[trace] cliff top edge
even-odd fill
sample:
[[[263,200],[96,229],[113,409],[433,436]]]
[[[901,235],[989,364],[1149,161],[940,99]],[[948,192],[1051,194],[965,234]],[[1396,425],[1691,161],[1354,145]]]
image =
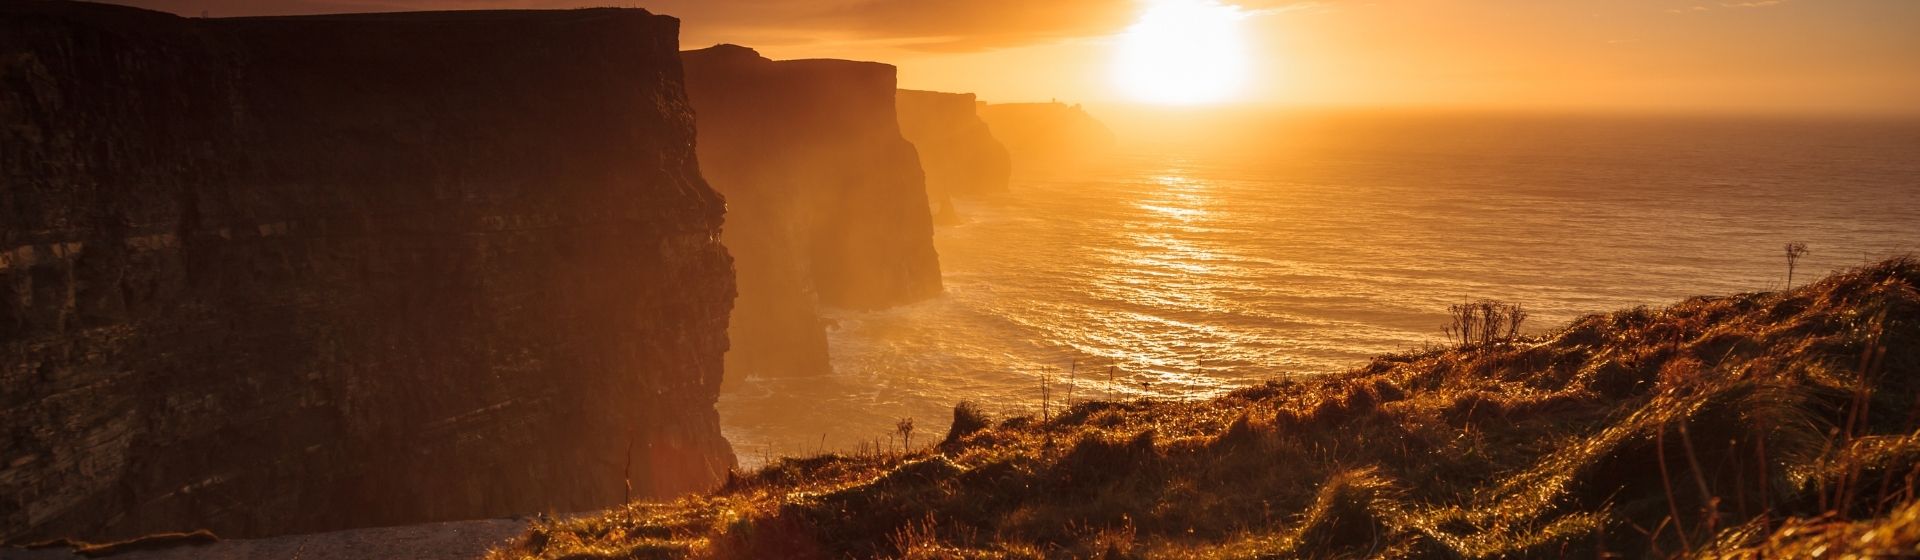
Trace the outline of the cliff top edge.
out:
[[[16,0],[0,3],[0,17],[31,16],[56,16],[94,20],[149,18],[163,18],[196,21],[228,22],[275,21],[325,22],[458,23],[488,23],[517,20],[536,21],[567,21],[606,17],[661,18],[678,22],[678,17],[654,13],[642,8],[598,7],[562,9],[503,9],[336,13],[324,14],[201,18],[184,16],[162,11],[122,5],[72,0]]]
[[[766,57],[753,48],[731,43],[722,43],[705,48],[682,50],[681,55],[726,60],[756,60],[783,66],[820,66],[843,67],[863,67],[877,69],[883,69],[887,72],[897,72],[897,66],[882,62],[824,58],[783,59],[777,60]]]

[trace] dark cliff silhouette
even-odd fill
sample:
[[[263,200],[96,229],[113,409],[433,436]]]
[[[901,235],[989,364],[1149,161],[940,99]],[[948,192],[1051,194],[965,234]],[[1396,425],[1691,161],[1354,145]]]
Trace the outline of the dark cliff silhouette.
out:
[[[901,132],[916,146],[926,177],[928,197],[939,209],[937,216],[954,221],[951,197],[1006,191],[1012,167],[1007,148],[993,136],[987,125],[978,115],[976,95],[968,93],[948,93],[902,89],[896,96]]]
[[[988,123],[993,135],[1006,145],[1012,155],[1013,171],[1020,175],[1048,175],[1066,172],[1094,163],[1111,153],[1115,146],[1115,135],[1109,128],[1086,112],[1081,106],[1051,102],[1033,103],[983,104],[979,108],[979,116]]]
[[[604,507],[635,496],[662,496],[709,487],[734,463],[714,413],[733,286],[727,254],[717,240],[725,205],[696,172],[693,121],[680,78],[676,20],[638,10],[468,12],[207,20],[92,4],[8,1],[0,5],[0,151],[6,162],[0,232],[0,540],[54,535],[93,538],[197,528],[241,536]]]
[[[772,61],[743,46],[723,45],[684,53],[688,92],[696,112],[700,166],[715,189],[726,195],[730,212],[722,239],[735,255],[740,292],[733,317],[728,375],[829,372],[823,328],[814,304],[856,309],[883,308],[936,296],[942,290],[923,177],[915,147],[902,138],[894,108],[895,67],[878,63],[831,60]]]

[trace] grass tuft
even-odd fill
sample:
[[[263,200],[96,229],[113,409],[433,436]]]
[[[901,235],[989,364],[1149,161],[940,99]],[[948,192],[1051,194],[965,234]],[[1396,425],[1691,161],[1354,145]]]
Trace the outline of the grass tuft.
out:
[[[954,406],[951,425],[947,434],[941,445],[943,447],[950,447],[966,436],[988,428],[992,424],[989,416],[974,403],[963,401]]]

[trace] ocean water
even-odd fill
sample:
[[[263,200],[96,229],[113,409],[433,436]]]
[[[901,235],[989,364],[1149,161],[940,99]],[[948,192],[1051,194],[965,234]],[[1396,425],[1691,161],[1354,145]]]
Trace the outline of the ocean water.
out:
[[[1444,115],[1261,120],[1200,142],[1131,146],[1120,155],[1072,173],[1016,179],[1010,193],[958,203],[966,223],[936,231],[947,293],[931,301],[879,312],[829,312],[835,376],[749,379],[721,395],[722,428],[749,467],[771,457],[899,444],[895,421],[914,418],[916,447],[938,440],[957,401],[972,400],[997,415],[1038,412],[1042,374],[1057,378],[1052,398],[1201,398],[1267,379],[1337,372],[1364,364],[1367,357],[1439,343],[1447,304],[1487,297],[1520,303],[1531,312],[1526,331],[1548,331],[1584,314],[1671,303],[1688,296],[1779,289],[1787,282],[1783,244],[1800,240],[1812,250],[1797,266],[1796,283],[1893,255],[1920,252],[1920,121]]]

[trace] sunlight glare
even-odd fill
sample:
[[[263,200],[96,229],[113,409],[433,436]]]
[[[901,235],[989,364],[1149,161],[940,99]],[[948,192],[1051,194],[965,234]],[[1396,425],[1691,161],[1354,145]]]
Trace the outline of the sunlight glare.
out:
[[[1174,105],[1197,105],[1225,101],[1236,95],[1247,80],[1250,64],[1247,45],[1240,22],[1249,15],[1238,6],[1220,3],[1216,0],[1149,0],[1139,20],[1121,35],[1113,69],[1116,84],[1130,97],[1143,102]]]

